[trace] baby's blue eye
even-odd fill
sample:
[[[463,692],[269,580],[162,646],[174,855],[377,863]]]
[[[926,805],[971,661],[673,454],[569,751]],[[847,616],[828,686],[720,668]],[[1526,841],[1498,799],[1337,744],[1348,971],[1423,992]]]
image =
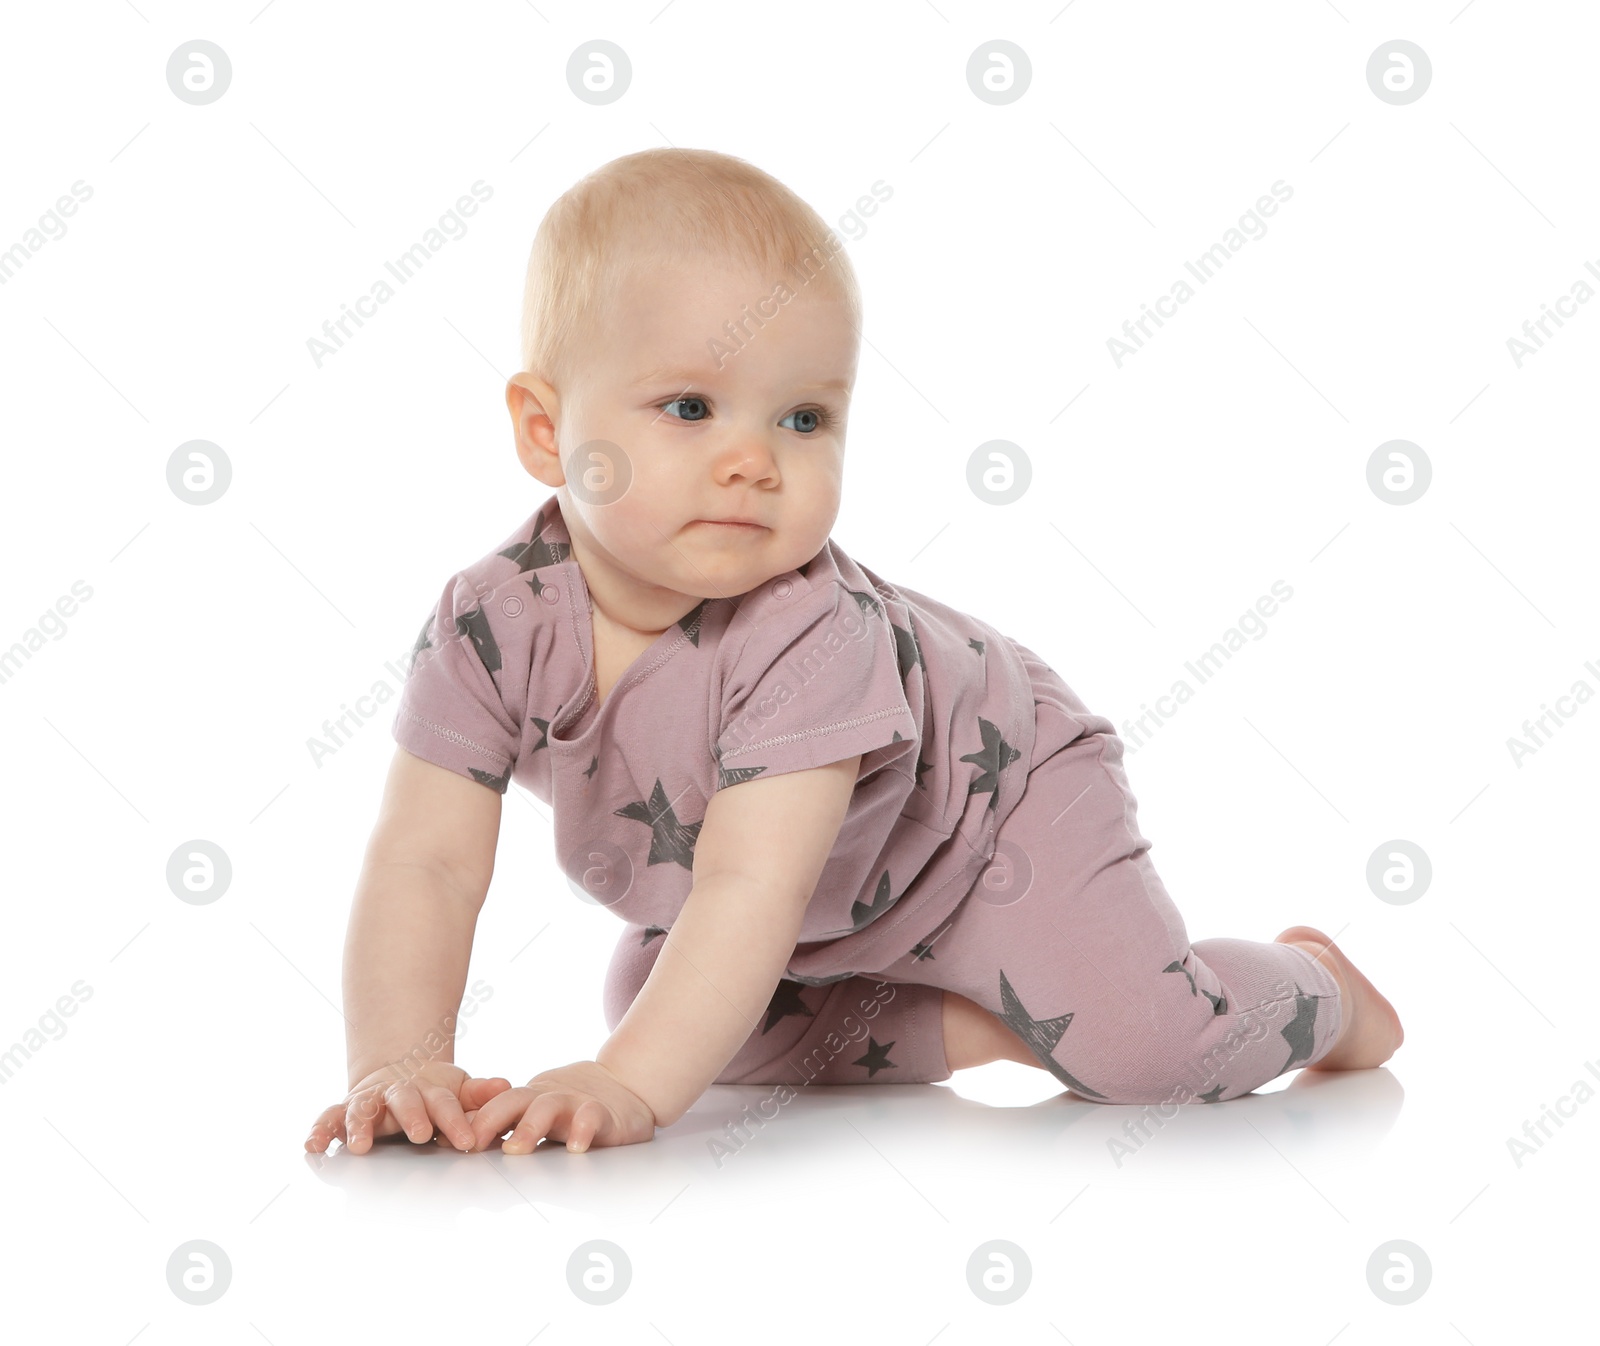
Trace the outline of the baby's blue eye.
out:
[[[793,428],[805,433],[809,433],[824,428],[829,422],[829,418],[825,412],[819,409],[811,409],[807,408],[791,413],[779,422],[780,426],[793,417],[809,419]]]
[[[709,404],[706,398],[692,395],[686,395],[672,400],[660,406],[661,412],[690,423],[699,423],[709,417]],[[780,420],[779,425],[783,426],[793,419],[799,419],[799,423],[792,427],[808,437],[835,424],[835,417],[825,408],[805,408],[792,413]],[[683,414],[672,409],[680,406],[692,414]]]
[[[682,404],[690,405],[700,408],[699,413],[679,418],[694,422],[704,419],[707,411],[707,405],[704,399],[697,397],[690,396],[675,399],[662,407],[662,411],[667,411],[672,407]]]

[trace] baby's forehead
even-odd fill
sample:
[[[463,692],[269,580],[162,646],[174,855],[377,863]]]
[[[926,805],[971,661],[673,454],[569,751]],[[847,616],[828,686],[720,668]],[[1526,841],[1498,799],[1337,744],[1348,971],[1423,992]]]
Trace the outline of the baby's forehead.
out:
[[[791,379],[797,367],[818,380],[851,383],[859,355],[859,339],[845,304],[799,293],[775,296],[770,291],[723,283],[710,287],[665,283],[619,293],[623,306],[610,309],[598,332],[601,352],[629,383],[688,382],[726,374],[735,367],[759,379],[763,374]]]
[[[811,281],[778,265],[759,265],[741,257],[697,252],[683,255],[649,254],[620,256],[608,269],[606,289],[613,301],[636,305],[659,302],[662,295],[670,295],[683,307],[730,306],[736,316],[742,304],[753,310],[763,302],[789,304],[798,299],[833,300],[832,288],[819,280]]]
[[[670,385],[676,388],[734,377],[749,385],[782,384],[786,395],[798,379],[824,384],[852,386],[859,357],[859,339],[848,300],[831,278],[704,249],[676,252],[666,248],[629,247],[616,255],[587,333],[585,343],[608,367],[608,382],[625,386]]]
[[[775,248],[764,255],[706,244],[679,247],[646,236],[607,250],[601,263],[602,286],[619,297],[655,289],[672,289],[706,293],[710,291],[736,290],[753,304],[757,298],[772,297],[787,302],[805,298],[827,303],[845,303],[845,280],[823,260],[811,255],[787,256]]]

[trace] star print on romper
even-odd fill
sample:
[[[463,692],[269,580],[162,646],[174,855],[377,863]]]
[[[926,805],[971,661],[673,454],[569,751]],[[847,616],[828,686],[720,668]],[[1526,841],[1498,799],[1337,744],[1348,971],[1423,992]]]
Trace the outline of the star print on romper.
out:
[[[1296,983],[1295,1017],[1279,1031],[1291,1048],[1289,1058],[1277,1073],[1281,1074],[1293,1067],[1297,1061],[1309,1059],[1314,1045],[1313,1029],[1317,1012],[1319,997],[1306,994]]]
[[[1220,1015],[1226,1012],[1227,1006],[1226,998],[1217,996],[1198,987],[1193,976],[1181,962],[1175,960],[1162,969],[1163,974],[1178,971],[1183,973],[1188,980],[1192,996],[1204,995],[1211,1002],[1213,1015]]]
[[[414,644],[408,669],[414,669],[416,661],[422,650],[432,648],[432,643],[429,638],[434,619],[434,614],[430,612],[422,627]]]
[[[980,716],[978,722],[984,746],[981,750],[960,757],[960,761],[973,763],[981,768],[981,774],[969,784],[969,794],[985,791],[992,792],[988,807],[995,808],[998,795],[998,773],[1021,756],[1020,750],[1005,742],[1000,728]]]
[[[1002,969],[999,974],[1002,1011],[1000,1018],[1031,1050],[1043,1066],[1065,1085],[1080,1094],[1093,1098],[1103,1098],[1107,1096],[1084,1085],[1062,1067],[1051,1054],[1061,1039],[1074,1016],[1074,1011],[1046,1020],[1036,1020],[1029,1015]]]
[[[856,900],[851,907],[852,932],[862,928],[891,907],[895,900],[891,895],[889,872],[885,870],[878,881],[873,901],[869,904]]]
[[[509,763],[503,774],[497,776],[476,768],[468,768],[473,779],[493,789],[498,793],[504,795],[507,791],[512,772],[512,767]]]
[[[796,1014],[815,1018],[815,1013],[801,1000],[799,984],[787,978],[780,978],[769,1001],[766,1018],[761,1031],[764,1036],[781,1019]]]
[[[655,937],[664,936],[667,932],[666,928],[658,925],[650,925],[643,930],[640,947],[646,947]]]
[[[717,790],[752,778],[759,775],[767,769],[765,766],[748,767],[728,769],[722,768],[719,763]]]
[[[766,770],[766,766],[740,767],[729,769],[721,765],[722,750],[720,743],[712,747],[718,762],[718,777],[715,790],[719,790],[757,776]]]
[[[1211,1089],[1197,1095],[1200,1101],[1207,1104],[1214,1103],[1220,1100],[1220,1094],[1225,1086],[1218,1084]]]
[[[925,676],[926,665],[908,615],[908,628],[903,629],[890,622],[896,643],[898,669],[904,685],[911,669],[919,665],[923,668]]]
[[[456,620],[457,634],[471,638],[479,658],[486,670],[492,674],[499,671],[502,666],[500,652],[488,620],[480,605],[469,612],[459,615]]]
[[[1192,996],[1197,994],[1196,984],[1192,975],[1181,961],[1174,960],[1162,969],[1162,973],[1170,973],[1175,971],[1182,972],[1187,979],[1191,989]]]
[[[976,638],[969,638],[968,644],[981,657],[985,652],[985,642]]]
[[[647,823],[653,830],[647,864],[675,862],[692,871],[694,849],[702,822],[680,823],[668,800],[660,779],[656,778],[649,802],[633,801],[613,811],[613,815]]]
[[[947,923],[929,939],[914,945],[910,952],[913,961],[920,961],[934,958],[933,947],[934,943],[950,929],[952,922]]]
[[[868,1079],[873,1078],[879,1069],[898,1068],[897,1064],[888,1059],[888,1052],[895,1045],[894,1040],[882,1045],[869,1035],[869,1049],[863,1056],[850,1063],[868,1069]]]
[[[527,542],[514,543],[497,555],[515,561],[521,574],[545,566],[565,563],[571,550],[569,543],[553,540],[547,541],[543,538],[541,529]],[[537,582],[529,581],[536,588],[542,587]]]
[[[677,624],[691,642],[698,648],[702,620],[706,606],[712,600],[704,599],[694,608],[678,620]]]
[[[855,599],[861,612],[875,616],[882,616],[882,606],[876,596],[866,591],[846,590]]]

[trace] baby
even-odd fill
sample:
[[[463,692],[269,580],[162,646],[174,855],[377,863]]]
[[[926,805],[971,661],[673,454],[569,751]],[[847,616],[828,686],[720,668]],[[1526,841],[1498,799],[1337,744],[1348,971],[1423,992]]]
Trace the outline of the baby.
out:
[[[1296,1068],[1349,1069],[1380,1065],[1403,1040],[1395,1010],[1320,930],[1295,925],[1269,944],[1221,937],[1192,944],[1148,857],[1116,734],[1036,654],[981,620],[879,576],[833,542],[862,321],[856,279],[838,238],[794,192],[742,160],[707,151],[650,150],[611,161],[562,195],[539,226],[526,276],[522,369],[506,387],[520,463],[554,493],[482,558],[450,577],[423,626],[392,728],[398,746],[354,900],[344,962],[350,1088],[313,1126],[306,1149],[368,1151],[378,1136],[527,1153],[546,1137],[575,1150],[640,1142],[680,1118],[711,1083],[927,1083],[996,1059],[1042,1067],[1079,1098],[1102,1103],[1220,1102]],[[469,1076],[451,1061],[475,924],[492,875],[503,796],[513,780],[552,806],[558,858],[567,876],[624,922],[604,990],[609,1036],[594,1058],[540,1073],[525,1085]]]

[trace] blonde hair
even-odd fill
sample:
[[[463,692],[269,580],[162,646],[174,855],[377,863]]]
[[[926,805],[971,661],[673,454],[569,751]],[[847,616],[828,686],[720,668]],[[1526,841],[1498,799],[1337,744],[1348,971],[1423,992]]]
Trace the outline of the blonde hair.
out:
[[[577,182],[552,204],[537,229],[527,268],[521,330],[523,368],[563,389],[575,367],[575,352],[609,294],[613,281],[641,259],[672,259],[691,253],[709,253],[771,273],[782,272],[791,291],[820,278],[844,302],[853,329],[860,331],[861,301],[856,275],[837,235],[803,199],[766,172],[736,157],[707,149],[653,148],[613,159]]]

